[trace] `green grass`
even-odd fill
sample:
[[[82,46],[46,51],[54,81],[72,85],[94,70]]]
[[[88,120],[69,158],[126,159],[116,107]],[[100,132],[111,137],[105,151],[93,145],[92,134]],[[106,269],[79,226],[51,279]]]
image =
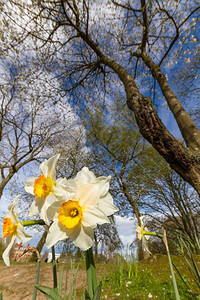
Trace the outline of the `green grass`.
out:
[[[104,271],[110,270],[108,275],[98,276],[98,279],[102,281],[102,299],[149,299],[159,299],[166,300],[175,299],[173,287],[167,256],[161,255],[155,255],[154,259],[150,258],[139,263],[139,265],[132,263],[127,264],[122,262],[117,265],[112,266],[112,270],[108,264],[107,267]],[[196,297],[200,291],[196,286],[186,265],[182,256],[173,256],[172,259],[173,262],[184,277],[191,289],[190,293],[176,272],[175,273],[176,278],[181,299],[185,300],[200,299]],[[196,257],[197,263],[200,261],[200,257]],[[97,270],[100,267],[97,263]]]
[[[151,297],[153,299],[161,299],[165,300],[174,299],[174,292],[172,283],[170,280],[164,281],[157,279],[151,272],[147,271],[138,270],[137,275],[137,279],[133,274],[129,279],[127,270],[124,270],[122,277],[119,271],[116,271],[107,276],[105,280],[103,280],[102,289],[102,296],[106,299],[129,299],[127,298],[134,299],[147,299]],[[194,299],[193,296],[188,294],[186,288],[182,285],[180,285],[179,288],[181,299]]]

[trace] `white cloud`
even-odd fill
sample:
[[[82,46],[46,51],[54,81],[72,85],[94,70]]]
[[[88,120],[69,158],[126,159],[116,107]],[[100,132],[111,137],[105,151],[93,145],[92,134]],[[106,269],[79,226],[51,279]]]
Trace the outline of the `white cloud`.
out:
[[[137,222],[136,218],[128,217],[115,216],[115,218],[119,235],[123,244],[125,248],[125,249],[135,240],[136,236],[136,230]]]

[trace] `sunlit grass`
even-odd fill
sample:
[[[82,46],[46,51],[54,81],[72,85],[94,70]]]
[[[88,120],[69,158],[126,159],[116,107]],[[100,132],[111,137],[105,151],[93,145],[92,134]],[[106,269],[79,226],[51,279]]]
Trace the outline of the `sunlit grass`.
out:
[[[174,299],[174,292],[172,282],[169,276],[169,280],[164,281],[160,280],[154,275],[150,272],[146,270],[141,270],[141,269],[137,271],[137,278],[133,272],[131,277],[128,276],[128,270],[125,268],[123,274],[117,270],[109,275],[103,280],[102,289],[102,296],[106,299],[146,299],[150,298],[155,299]],[[181,299],[195,299],[187,293],[187,291],[183,285],[180,285],[179,288]]]
[[[154,255],[152,259],[144,260],[138,264],[131,260],[128,264],[122,259],[118,264],[112,265],[112,269],[110,269],[111,266],[105,264],[104,274],[97,278],[102,281],[102,299],[162,299],[167,300],[174,299],[174,291],[170,273],[168,260],[166,255]],[[178,276],[176,273],[178,287],[181,299],[198,299],[198,291],[192,279],[182,256],[173,256],[172,259],[178,268],[184,275],[184,279],[189,283],[190,283],[191,291],[189,291]],[[101,266],[97,264],[97,269],[101,268]],[[200,261],[200,256],[196,259]],[[108,271],[110,270],[109,274],[105,275]]]

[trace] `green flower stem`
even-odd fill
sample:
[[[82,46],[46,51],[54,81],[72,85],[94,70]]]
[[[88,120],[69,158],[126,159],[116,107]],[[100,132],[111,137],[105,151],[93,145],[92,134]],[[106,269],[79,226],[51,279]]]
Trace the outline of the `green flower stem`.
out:
[[[180,300],[180,297],[177,285],[175,276],[172,264],[170,252],[168,250],[167,252],[168,260],[169,262],[170,270],[172,278],[173,285],[174,289],[175,297],[176,300]]]
[[[58,290],[57,285],[57,275],[56,264],[55,253],[55,249],[53,245],[52,247],[52,259],[53,273],[54,290],[56,291]]]
[[[40,260],[38,260],[37,263],[36,275],[35,280],[35,285],[38,285],[39,281],[40,267]],[[32,300],[36,300],[37,294],[37,289],[38,288],[34,287],[33,296]]]
[[[158,237],[162,239],[163,237],[163,235],[158,233],[151,232],[147,231],[143,231],[143,235],[147,235],[154,236]]]
[[[85,252],[86,262],[87,281],[88,283],[88,291],[91,299],[93,299],[94,294],[97,288],[97,276],[96,271],[93,254],[92,249],[92,247]]]
[[[45,225],[45,222],[44,221],[40,219],[41,220],[34,220],[22,221],[22,225],[25,226],[41,225]]]
[[[168,245],[166,230],[165,230],[163,226],[162,228],[163,238],[163,242],[165,246],[167,253],[170,269],[171,274],[172,278],[173,286],[175,295],[175,299],[177,300],[180,300],[180,297],[177,285],[175,276],[172,264],[170,253]]]

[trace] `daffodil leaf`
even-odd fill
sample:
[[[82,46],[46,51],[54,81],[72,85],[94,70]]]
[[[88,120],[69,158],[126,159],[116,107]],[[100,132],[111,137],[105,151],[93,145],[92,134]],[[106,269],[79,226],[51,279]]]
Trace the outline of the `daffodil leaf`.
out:
[[[91,300],[91,298],[87,290],[85,290],[85,300]]]
[[[100,300],[101,292],[101,282],[96,289],[95,292],[95,293],[92,300]]]
[[[42,292],[43,293],[51,297],[51,299],[56,300],[63,300],[63,298],[53,289],[49,287],[41,285],[35,285],[35,289],[36,288]]]

